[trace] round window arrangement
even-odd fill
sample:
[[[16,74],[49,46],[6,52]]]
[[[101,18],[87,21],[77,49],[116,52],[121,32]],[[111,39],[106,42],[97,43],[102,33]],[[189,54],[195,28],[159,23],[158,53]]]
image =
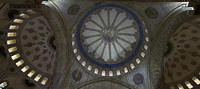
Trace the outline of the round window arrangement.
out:
[[[76,58],[80,64],[88,70],[96,74],[103,76],[116,76],[121,75],[127,73],[132,70],[134,70],[137,65],[141,63],[142,60],[145,56],[148,49],[148,47],[149,37],[147,36],[148,32],[147,28],[145,26],[144,21],[141,21],[135,13],[127,8],[123,6],[115,4],[107,4],[103,5],[100,5],[90,10],[81,18],[80,22],[76,28],[76,29],[72,35],[72,41],[73,51],[75,55]]]
[[[35,11],[31,10],[27,10],[22,13],[17,17],[15,18],[9,27],[9,29],[7,35],[7,46],[9,54],[11,59],[16,65],[26,76],[39,83],[42,85],[46,85],[48,82],[50,77],[53,73],[53,66],[55,62],[56,56],[55,40],[51,28],[48,23],[48,22],[45,17]]]

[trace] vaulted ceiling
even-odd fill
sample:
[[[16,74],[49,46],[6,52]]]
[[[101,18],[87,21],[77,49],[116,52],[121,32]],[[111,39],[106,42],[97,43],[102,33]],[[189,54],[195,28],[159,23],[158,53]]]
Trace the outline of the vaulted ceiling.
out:
[[[199,67],[200,63],[200,42],[199,33],[200,35],[200,19],[198,15],[199,5],[199,1],[181,2],[159,2],[159,0],[152,0],[158,2],[147,2],[128,0],[123,1],[117,0],[101,0],[93,1],[89,0],[85,1],[77,0],[51,0],[47,1],[37,0],[10,0],[0,3],[0,85],[0,89],[95,89],[154,89],[198,89],[200,82],[200,71]]]

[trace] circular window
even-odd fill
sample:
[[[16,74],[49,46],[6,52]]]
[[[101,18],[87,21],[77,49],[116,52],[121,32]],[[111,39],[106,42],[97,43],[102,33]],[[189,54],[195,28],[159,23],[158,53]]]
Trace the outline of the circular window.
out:
[[[146,51],[148,48],[147,41],[148,43],[149,39],[146,35],[147,35],[147,29],[143,30],[145,25],[141,23],[140,20],[136,14],[127,8],[123,6],[115,4],[106,4],[104,5],[100,5],[90,10],[83,16],[78,25],[77,28],[72,36],[73,39],[72,44],[74,49],[73,50],[76,55],[77,60],[90,71],[92,71],[96,74],[100,74],[103,76],[108,76],[121,75],[122,73],[126,73],[135,68],[135,64],[136,65],[140,63],[142,58],[145,57]]]

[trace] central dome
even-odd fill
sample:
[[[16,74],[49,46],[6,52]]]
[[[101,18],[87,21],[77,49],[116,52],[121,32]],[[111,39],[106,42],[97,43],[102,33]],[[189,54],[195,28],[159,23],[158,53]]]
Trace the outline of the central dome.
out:
[[[81,19],[75,34],[73,34],[73,39],[76,40],[71,43],[76,42],[78,46],[74,46],[74,44],[72,44],[75,48],[75,50],[79,49],[79,50],[81,54],[84,58],[85,59],[91,63],[96,65],[97,66],[105,68],[110,68],[119,67],[125,64],[126,64],[136,58],[139,62],[140,61],[139,57],[141,53],[144,57],[145,53],[140,51],[140,49],[143,45],[144,47],[143,40],[145,36],[147,34],[143,32],[143,26],[138,18],[135,13],[131,11],[127,8],[123,6],[115,4],[106,4],[104,5],[100,5],[88,11],[82,19]],[[149,46],[145,45],[146,47],[147,48]],[[147,39],[148,41],[148,36]]]
[[[108,63],[112,64],[118,61],[123,61],[124,58],[128,51],[131,51],[136,48],[140,37],[139,36],[139,27],[137,24],[135,19],[131,15],[131,14],[122,9],[114,7],[105,7],[96,10],[87,16],[86,20],[83,23],[81,29],[80,27],[81,32],[80,33],[81,39],[83,39],[83,44],[88,48],[85,48],[86,52],[91,54],[92,57],[103,63]]]

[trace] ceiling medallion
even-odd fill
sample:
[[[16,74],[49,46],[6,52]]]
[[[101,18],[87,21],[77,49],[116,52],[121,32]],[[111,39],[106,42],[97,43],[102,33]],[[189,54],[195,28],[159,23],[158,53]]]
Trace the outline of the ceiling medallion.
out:
[[[133,76],[133,81],[134,81],[136,85],[142,84],[144,82],[144,78],[142,74],[138,73]]]
[[[156,9],[152,7],[150,7],[146,9],[145,12],[146,16],[152,19],[156,19],[158,16],[159,15]]]
[[[80,9],[80,6],[76,4],[72,5],[68,8],[68,14],[71,15],[76,15]]]
[[[149,37],[147,37],[148,31],[144,26],[144,22],[142,23],[136,14],[127,8],[123,6],[115,4],[103,4],[105,5],[100,5],[90,10],[83,16],[78,25],[77,28],[72,35],[72,41],[73,51],[79,63],[90,71],[96,74],[103,76],[115,76],[127,73],[131,70],[135,69],[136,66],[141,63],[142,60],[145,56],[148,49],[148,45]]]

